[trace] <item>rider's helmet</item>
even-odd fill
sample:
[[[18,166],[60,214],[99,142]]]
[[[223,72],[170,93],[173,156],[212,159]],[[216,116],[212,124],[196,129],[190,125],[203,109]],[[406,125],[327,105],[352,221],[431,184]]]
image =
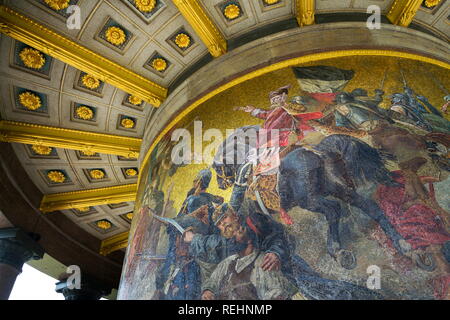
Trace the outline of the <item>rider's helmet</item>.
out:
[[[210,170],[208,169],[203,169],[205,170],[201,170],[197,175],[194,181],[195,182],[199,182],[200,184],[201,189],[205,189],[208,188],[212,177],[212,174]]]

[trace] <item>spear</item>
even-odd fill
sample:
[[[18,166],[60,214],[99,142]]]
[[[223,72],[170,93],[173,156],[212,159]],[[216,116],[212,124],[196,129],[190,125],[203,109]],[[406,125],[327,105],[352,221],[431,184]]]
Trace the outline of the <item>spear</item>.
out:
[[[170,195],[172,191],[174,185],[175,184],[171,183],[168,189],[166,199],[165,199],[163,208],[161,214],[162,217],[164,217],[170,200]]]
[[[387,78],[387,75],[389,67],[388,65],[387,68],[385,70],[384,75],[381,82],[380,87],[381,90],[385,89],[384,88],[385,82]]]
[[[408,86],[403,70],[400,65],[399,63],[399,67],[400,73],[402,77],[402,81],[405,88],[408,87]]]

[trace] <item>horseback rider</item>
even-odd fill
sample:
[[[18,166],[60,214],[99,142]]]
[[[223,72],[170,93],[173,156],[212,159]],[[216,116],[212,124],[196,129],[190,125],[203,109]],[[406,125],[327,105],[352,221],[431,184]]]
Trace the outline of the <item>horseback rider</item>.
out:
[[[337,95],[335,103],[333,115],[335,120],[334,127],[330,126],[328,131],[332,134],[338,133],[351,135],[361,139],[375,147],[384,154],[393,170],[401,169],[406,178],[405,187],[411,199],[427,199],[429,196],[423,185],[420,181],[418,174],[419,169],[426,169],[428,173],[437,171],[434,164],[429,155],[428,148],[428,142],[422,135],[414,134],[408,130],[396,125],[396,122],[389,116],[393,113],[397,113],[397,111],[386,111],[376,106],[372,106],[359,98],[354,92],[350,93],[343,92]],[[402,94],[394,94],[394,100],[396,103],[391,107],[396,110],[401,107],[400,101],[406,104],[407,100],[406,96]],[[321,127],[320,123],[312,123],[313,126]],[[356,135],[363,132],[364,137]]]
[[[323,116],[322,112],[306,112],[306,107],[302,104],[289,102],[287,101],[290,85],[287,85],[269,93],[270,109],[266,110],[260,109],[250,105],[237,109],[249,113],[254,117],[265,120],[264,124],[261,129],[269,131],[273,130],[279,130],[279,137],[278,146],[282,147],[286,147],[294,144],[298,141],[302,140],[308,132],[314,131],[314,128],[310,126],[307,122],[314,119],[319,119]]]
[[[392,97],[392,105],[391,110],[396,112],[392,112],[392,116],[400,117],[399,120],[409,122],[429,132],[441,132],[447,134],[450,130],[450,122],[444,118],[441,112],[431,104],[427,98],[421,95],[416,95],[414,91],[409,87],[405,87],[404,93],[395,93]]]
[[[409,123],[418,127],[426,131],[433,131],[431,126],[425,118],[424,120],[422,109],[420,110],[415,107],[409,104],[409,99],[407,95],[403,93],[396,93],[391,96],[391,102],[392,104],[390,108],[391,113],[390,114],[392,118]]]
[[[275,154],[271,154],[270,157],[259,157],[259,163],[253,172],[253,176],[266,176],[259,178],[271,180],[267,184],[272,185],[276,188],[276,175],[278,170],[279,160],[295,148],[294,146],[300,142],[308,132],[314,131],[314,128],[308,124],[308,120],[319,119],[323,116],[322,112],[309,112],[305,113],[306,107],[297,100],[290,102],[287,101],[290,85],[287,85],[269,93],[270,109],[266,110],[260,109],[250,105],[235,109],[246,112],[257,118],[265,120],[260,132],[267,133],[267,140],[260,137],[258,144],[258,149],[270,148],[278,150]],[[270,209],[280,209],[276,204],[278,196],[271,190],[267,190],[265,198],[270,200],[273,204]],[[292,224],[294,220],[284,211],[280,211],[280,217],[285,224]],[[264,144],[265,140],[268,143]]]

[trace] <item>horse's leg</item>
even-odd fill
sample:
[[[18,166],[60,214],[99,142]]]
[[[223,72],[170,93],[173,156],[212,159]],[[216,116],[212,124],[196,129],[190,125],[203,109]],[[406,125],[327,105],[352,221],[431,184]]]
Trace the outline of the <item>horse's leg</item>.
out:
[[[303,162],[304,166],[295,167],[295,170],[285,170],[283,167],[280,171],[281,176],[280,179],[279,190],[282,210],[288,210],[293,207],[298,206],[309,211],[321,213],[325,216],[328,223],[327,250],[331,256],[336,257],[337,252],[342,249],[339,234],[339,222],[341,215],[341,207],[339,202],[335,200],[326,199],[324,192],[324,184],[327,183],[324,179],[323,169],[320,165],[320,159],[307,159],[308,154],[299,156],[299,160],[314,160],[316,165],[308,168],[308,162]],[[303,164],[298,162],[296,165]]]
[[[341,207],[339,202],[334,200],[330,200],[322,197],[315,197],[309,199],[308,205],[302,207],[308,210],[321,213],[325,216],[328,224],[327,237],[327,248],[328,252],[332,257],[336,258],[338,251],[342,250],[339,232],[339,227]]]
[[[278,181],[277,183],[278,193],[280,197],[280,216],[284,223],[289,225],[294,223],[292,219],[287,212],[290,209],[294,206],[293,203],[294,195],[290,186],[290,183],[288,178],[282,174],[281,170],[278,176]]]
[[[351,205],[356,207],[360,209],[367,215],[378,223],[387,236],[392,240],[394,246],[401,254],[405,254],[411,250],[411,247],[398,232],[389,221],[382,210],[375,201],[369,198],[360,195],[355,191],[352,196],[348,200]]]
[[[302,201],[299,197],[294,201],[300,208],[308,210],[314,212],[320,213],[324,215],[326,219],[328,224],[327,237],[327,250],[331,256],[336,257],[336,253],[341,249],[341,244],[339,234],[339,224],[341,208],[339,202],[320,197],[314,197],[312,196]],[[281,210],[287,210],[282,208],[293,207],[292,202],[292,197],[286,197],[282,202],[282,206]],[[294,189],[299,190],[298,185]]]

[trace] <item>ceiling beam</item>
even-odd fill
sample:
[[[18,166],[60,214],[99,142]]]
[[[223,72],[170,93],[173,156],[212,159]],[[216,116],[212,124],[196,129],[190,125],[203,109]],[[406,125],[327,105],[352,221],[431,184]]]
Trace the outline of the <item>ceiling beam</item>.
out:
[[[216,24],[211,19],[201,4],[199,0],[172,0],[183,16],[193,28],[198,36],[199,36],[208,49],[212,56],[219,57],[227,52],[227,44],[223,35]]]
[[[298,24],[300,27],[312,25],[315,23],[315,0],[296,0],[296,17]]]
[[[27,17],[3,5],[0,5],[0,32],[5,34],[43,52],[44,53],[72,66],[118,88],[123,90],[144,100],[156,107],[158,107],[167,96],[167,89],[128,69],[83,46]]]
[[[128,231],[116,235],[106,239],[101,242],[100,250],[100,254],[105,256],[113,252],[127,247],[128,243],[129,232]]]
[[[98,133],[69,129],[53,127],[35,124],[19,122],[0,120],[0,142],[18,143],[68,149],[89,152],[118,155],[129,158],[138,158],[141,145],[143,139],[129,137]]]
[[[399,26],[408,27],[412,21],[420,7],[423,1],[424,0],[394,0],[388,12],[387,17],[393,24]]]
[[[137,184],[127,184],[118,186],[70,192],[51,194],[45,195],[41,201],[40,210],[45,213],[62,210],[85,208],[86,207],[101,205],[113,204],[125,202],[135,201],[137,192]]]

